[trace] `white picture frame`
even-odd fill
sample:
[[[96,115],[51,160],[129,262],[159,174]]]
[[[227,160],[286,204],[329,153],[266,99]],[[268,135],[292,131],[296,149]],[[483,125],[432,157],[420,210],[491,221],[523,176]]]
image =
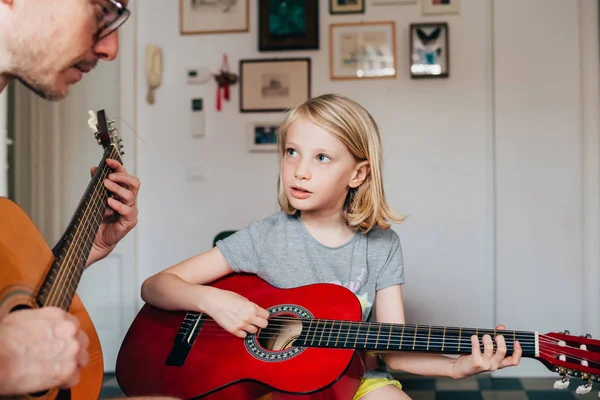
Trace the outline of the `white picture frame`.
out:
[[[422,13],[425,15],[453,14],[460,14],[461,0],[422,0]]]
[[[252,121],[248,123],[247,136],[247,140],[248,150],[251,152],[277,152],[277,129],[279,126],[279,122],[274,121],[270,121]]]
[[[230,2],[221,2],[217,1],[204,3],[200,0],[179,0],[179,26],[181,35],[210,34],[242,33],[249,32],[250,20],[250,0],[237,0]]]
[[[355,79],[359,80],[370,79],[395,79],[397,74],[396,38],[395,21],[386,21],[335,23],[329,25],[330,31],[330,45],[329,54],[330,80],[342,80]]]

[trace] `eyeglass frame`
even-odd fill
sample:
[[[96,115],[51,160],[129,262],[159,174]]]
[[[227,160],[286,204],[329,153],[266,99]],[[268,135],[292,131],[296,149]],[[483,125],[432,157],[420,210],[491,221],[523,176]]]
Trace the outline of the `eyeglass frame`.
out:
[[[100,41],[114,32],[124,24],[127,20],[131,14],[130,10],[125,7],[121,2],[114,0],[102,0],[111,4],[116,10],[116,17],[110,22],[99,28],[95,36],[95,41]],[[115,26],[111,28],[111,26],[121,19],[122,21]]]

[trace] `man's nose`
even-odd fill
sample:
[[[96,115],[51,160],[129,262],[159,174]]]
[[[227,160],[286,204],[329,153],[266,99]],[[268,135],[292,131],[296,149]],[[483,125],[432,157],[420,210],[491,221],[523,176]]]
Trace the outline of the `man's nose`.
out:
[[[100,59],[109,61],[113,61],[117,57],[119,45],[118,40],[118,31],[116,31],[103,38],[95,43],[92,48],[93,53]]]

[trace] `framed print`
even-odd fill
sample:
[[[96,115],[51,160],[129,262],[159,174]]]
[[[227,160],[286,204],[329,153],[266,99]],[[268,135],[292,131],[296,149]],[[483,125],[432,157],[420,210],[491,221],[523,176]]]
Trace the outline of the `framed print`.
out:
[[[311,94],[311,63],[309,58],[291,58],[287,59],[252,59],[240,60],[240,112],[273,112],[284,111],[292,107],[296,106],[310,98]]]
[[[392,6],[401,5],[416,4],[418,0],[374,0],[372,4],[375,6]]]
[[[383,22],[349,23],[330,24],[330,76],[331,80],[346,79],[396,78],[396,54],[395,21],[384,21]]]
[[[421,23],[410,25],[410,70],[412,78],[441,78],[449,76],[449,52],[448,27],[447,23]]]
[[[195,34],[207,34],[226,33],[249,32],[249,0],[180,0],[179,6],[180,10],[180,32],[182,35]]]
[[[319,23],[318,0],[259,0],[259,13],[258,46],[260,51],[303,50],[312,50],[319,49]]]
[[[277,149],[277,131],[279,124],[271,121],[269,122],[254,121],[249,123],[248,136],[248,149],[252,152],[275,152]]]
[[[460,0],[422,0],[422,10],[423,14],[455,14],[459,13],[460,9]]]
[[[365,12],[365,0],[329,0],[329,10],[330,14],[361,14]]]

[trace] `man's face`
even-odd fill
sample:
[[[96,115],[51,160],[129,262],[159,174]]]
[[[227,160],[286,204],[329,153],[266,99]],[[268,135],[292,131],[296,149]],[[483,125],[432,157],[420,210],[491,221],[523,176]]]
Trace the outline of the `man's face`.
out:
[[[14,0],[12,4],[11,16],[12,22],[8,35],[7,45],[13,61],[9,72],[39,95],[50,100],[59,100],[68,94],[69,86],[81,80],[83,74],[92,70],[100,59],[114,61],[118,52],[118,34],[115,32],[97,41],[96,36],[107,16],[116,10],[109,0]],[[121,4],[127,5],[125,0]]]

